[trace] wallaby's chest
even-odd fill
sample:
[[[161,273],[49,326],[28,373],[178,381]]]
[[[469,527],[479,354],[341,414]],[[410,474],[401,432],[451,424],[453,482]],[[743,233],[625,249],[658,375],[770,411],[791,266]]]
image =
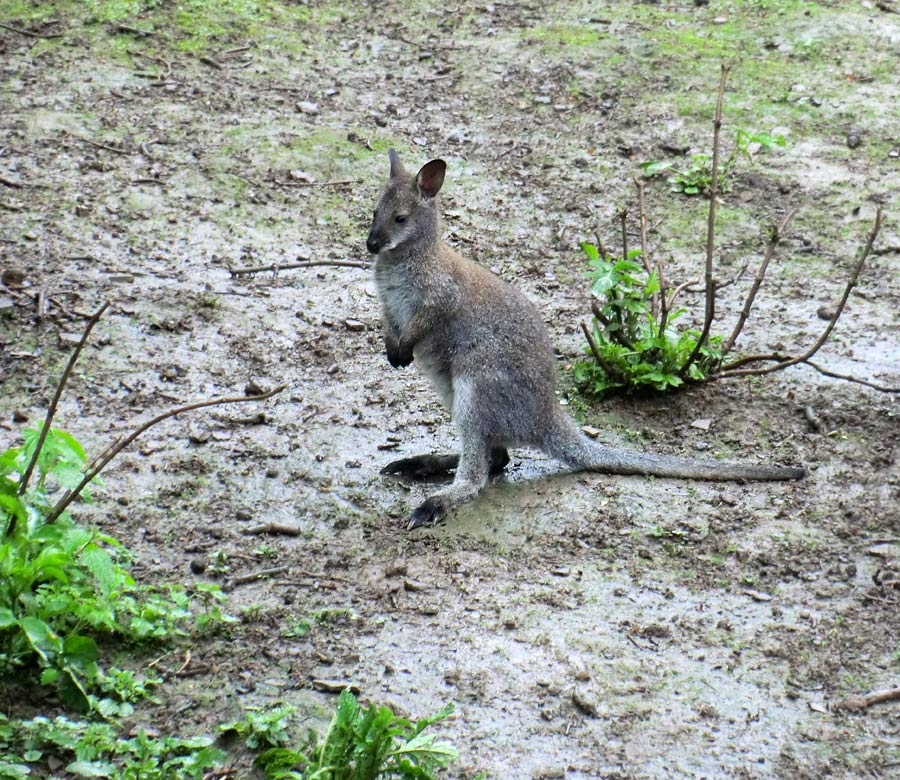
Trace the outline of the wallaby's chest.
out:
[[[393,327],[401,331],[408,326],[422,302],[422,295],[406,267],[394,265],[389,266],[376,263],[375,274],[376,286],[379,298]]]

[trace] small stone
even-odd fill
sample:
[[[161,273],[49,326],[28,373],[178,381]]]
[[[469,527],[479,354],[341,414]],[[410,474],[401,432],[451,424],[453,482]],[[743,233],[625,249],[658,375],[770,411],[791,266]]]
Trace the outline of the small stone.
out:
[[[314,183],[316,180],[315,176],[303,170],[296,169],[289,171],[289,177],[294,180],[310,184]]]
[[[12,298],[4,296],[0,297],[0,316],[10,315],[14,313],[15,309],[15,303]]]
[[[592,439],[596,438],[601,434],[601,430],[591,426],[587,425],[582,427],[583,433],[587,436]]]
[[[711,425],[712,420],[708,419],[697,419],[690,423],[690,426],[704,431],[708,431]]]
[[[201,574],[207,569],[207,564],[205,560],[197,558],[190,561],[190,568],[193,574]]]
[[[334,363],[326,369],[326,374],[333,375],[339,372],[339,368],[338,364]]]
[[[296,105],[297,110],[308,115],[315,115],[319,113],[319,109],[316,103],[309,101],[299,101]]]
[[[19,423],[23,423],[28,421],[28,417],[26,413],[25,413],[20,410],[14,410],[12,417],[13,422]]]
[[[572,696],[573,703],[586,714],[592,717],[598,717],[599,709],[598,697],[594,688],[590,685],[583,684],[575,687]]]
[[[33,230],[29,230],[23,234],[23,238],[29,241],[34,241],[38,239],[38,233]]]
[[[862,143],[862,137],[858,129],[854,127],[852,127],[847,130],[846,137],[846,141],[848,148],[853,149],[858,148]]]
[[[833,316],[833,312],[831,308],[823,305],[817,309],[817,315],[819,319],[827,321],[831,320]]]
[[[81,334],[77,333],[60,333],[59,338],[60,344],[64,346],[67,345],[77,345],[81,340]]]
[[[360,332],[365,330],[365,324],[355,319],[346,319],[344,322],[345,327],[352,332]]]
[[[5,268],[0,276],[0,282],[9,287],[16,287],[22,285],[26,278],[25,272],[16,268]]]

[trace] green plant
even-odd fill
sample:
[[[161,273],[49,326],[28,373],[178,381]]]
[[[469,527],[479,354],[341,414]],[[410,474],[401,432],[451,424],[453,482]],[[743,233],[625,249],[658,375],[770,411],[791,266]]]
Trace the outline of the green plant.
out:
[[[397,716],[387,707],[375,705],[360,706],[353,694],[346,690],[340,696],[335,714],[323,739],[319,740],[312,735],[305,750],[296,750],[280,747],[270,749],[259,756],[258,763],[263,767],[267,780],[368,780],[398,778],[402,780],[430,780],[438,769],[446,766],[458,757],[452,745],[424,732],[426,728],[450,716],[453,705],[446,706],[433,716],[413,722]]]
[[[133,736],[123,737],[117,727],[109,723],[75,720],[60,716],[53,719],[39,717],[24,721],[13,721],[0,714],[0,778],[23,778],[32,776],[32,764],[44,765],[50,758],[66,762],[65,771],[71,776],[123,780],[201,780],[211,768],[223,764],[227,754],[213,746],[213,739],[205,736],[185,738],[170,736],[151,736],[142,731]]]
[[[224,597],[218,589],[207,586],[199,593],[201,601],[212,600],[212,609],[197,610],[198,601],[179,586],[138,586],[126,567],[131,555],[121,544],[111,537],[77,525],[66,511],[54,522],[47,520],[53,506],[47,489],[53,482],[69,490],[80,482],[86,458],[80,445],[70,434],[51,428],[41,445],[39,430],[26,430],[23,446],[6,450],[0,457],[0,676],[39,666],[41,684],[56,686],[63,701],[79,709],[95,708],[108,715],[123,714],[122,703],[144,695],[149,681],[138,681],[133,674],[114,669],[105,672],[99,665],[98,640],[115,636],[132,642],[169,639],[190,634],[192,623],[201,629],[225,619],[217,605]],[[27,483],[24,477],[33,461],[32,479]],[[107,693],[114,698],[97,698],[96,693]]]
[[[669,172],[668,182],[672,185],[672,191],[690,195],[694,195],[707,192],[712,182],[712,155],[702,154],[693,154],[685,165],[679,166],[673,161],[647,161],[640,166],[645,176],[651,178]],[[769,150],[777,146],[783,147],[787,144],[784,137],[763,132],[752,134],[742,129],[738,129],[731,153],[721,166],[718,176],[718,189],[723,192],[730,188],[734,178],[734,170],[737,160],[744,157],[751,161],[757,150]]]
[[[220,731],[226,733],[233,733],[244,739],[247,747],[253,750],[283,746],[289,742],[290,738],[287,731],[288,724],[296,712],[296,708],[290,705],[281,703],[265,709],[259,708],[247,709],[242,719],[218,726]]]
[[[660,288],[658,275],[655,271],[648,273],[635,259],[641,257],[641,250],[630,250],[623,259],[603,253],[594,244],[582,243],[582,249],[588,258],[591,293],[599,301],[595,306],[591,332],[585,329],[589,358],[575,363],[574,378],[579,389],[588,395],[599,396],[613,390],[633,391],[647,388],[662,391],[681,386],[686,378],[704,380],[721,359],[718,337],[710,339],[701,347],[698,358],[688,365],[688,360],[698,343],[700,332],[694,329],[675,330],[671,325],[685,310],[679,309],[654,316],[654,297],[659,300]]]

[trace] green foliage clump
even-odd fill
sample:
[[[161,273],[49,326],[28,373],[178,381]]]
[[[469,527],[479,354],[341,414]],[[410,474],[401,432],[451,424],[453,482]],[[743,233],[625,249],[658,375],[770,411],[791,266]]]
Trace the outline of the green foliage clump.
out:
[[[696,360],[683,370],[701,335],[696,329],[675,330],[671,324],[684,313],[684,308],[668,312],[666,319],[653,317],[652,300],[661,292],[657,272],[649,273],[635,260],[640,257],[640,250],[631,250],[624,259],[602,254],[594,244],[585,243],[581,246],[588,258],[592,295],[601,301],[595,309],[590,342],[585,348],[587,358],[576,363],[573,372],[577,387],[588,396],[601,396],[611,391],[634,391],[645,389],[664,391],[680,387],[686,379],[703,380],[721,360],[721,338],[710,338],[702,348]]]
[[[453,705],[448,705],[432,716],[413,722],[396,715],[387,707],[375,705],[360,706],[353,694],[346,690],[340,696],[337,708],[326,734],[321,740],[311,734],[306,749],[296,750],[275,746],[260,755],[257,761],[264,770],[267,780],[374,780],[383,778],[397,780],[432,780],[436,770],[446,766],[459,756],[452,745],[424,732],[426,728],[450,716]]]
[[[712,156],[708,154],[696,154],[691,156],[685,165],[678,166],[674,161],[647,161],[640,166],[645,176],[649,178],[669,173],[668,181],[672,186],[672,191],[690,195],[702,194],[708,191],[712,183]],[[786,138],[763,132],[752,134],[742,129],[738,129],[734,145],[729,156],[720,167],[718,179],[718,191],[725,191],[729,189],[734,179],[734,168],[739,157],[745,157],[751,161],[754,150],[769,150],[777,146],[786,146]]]
[[[65,768],[68,776],[117,780],[201,780],[211,768],[221,765],[227,757],[223,751],[213,746],[213,738],[203,736],[184,738],[169,736],[151,736],[142,731],[134,736],[123,737],[117,727],[110,723],[74,720],[61,716],[54,718],[39,717],[25,721],[13,721],[0,714],[0,778],[11,780],[31,777],[31,765],[42,761],[49,753],[55,757],[64,756],[69,761]]]
[[[67,511],[54,522],[47,522],[53,507],[49,492],[56,486],[69,489],[79,484],[86,459],[79,442],[63,431],[51,429],[42,446],[28,487],[20,496],[20,486],[39,441],[39,430],[26,430],[23,446],[0,453],[0,676],[40,668],[40,683],[55,686],[63,702],[80,710],[94,708],[105,714],[124,714],[123,703],[146,695],[148,683],[123,670],[104,671],[99,664],[98,641],[115,637],[131,642],[162,641],[183,636],[225,619],[218,605],[225,598],[218,588],[209,586],[198,589],[199,600],[177,585],[150,587],[137,584],[128,571],[129,552],[112,537],[76,524]],[[97,694],[110,694],[113,698],[98,698]]]

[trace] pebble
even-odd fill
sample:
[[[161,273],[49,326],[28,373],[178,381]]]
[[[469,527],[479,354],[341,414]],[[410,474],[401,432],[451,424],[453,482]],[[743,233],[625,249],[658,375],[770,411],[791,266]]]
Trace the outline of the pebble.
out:
[[[296,105],[297,110],[308,115],[315,115],[319,113],[319,109],[316,103],[309,101],[299,101]]]
[[[365,330],[365,324],[358,320],[354,319],[346,319],[344,322],[345,327],[352,332],[360,332]]]

